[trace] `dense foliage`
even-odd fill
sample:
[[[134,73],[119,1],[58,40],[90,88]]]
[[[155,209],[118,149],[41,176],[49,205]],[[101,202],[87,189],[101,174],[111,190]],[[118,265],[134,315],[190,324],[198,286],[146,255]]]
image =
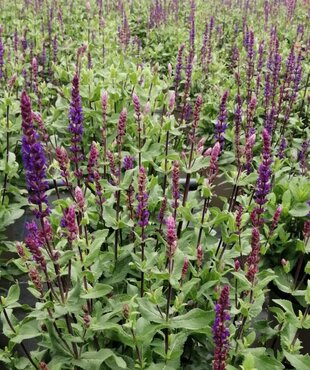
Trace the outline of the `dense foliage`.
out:
[[[1,324],[5,343],[0,351],[0,366],[9,369],[98,369],[199,370],[310,369],[310,362],[305,331],[310,328],[310,260],[309,102],[310,44],[309,22],[310,5],[308,0],[95,0],[2,0],[0,22],[0,179]],[[18,221],[25,229],[23,240],[12,240],[6,229]],[[26,212],[29,221],[22,223]]]

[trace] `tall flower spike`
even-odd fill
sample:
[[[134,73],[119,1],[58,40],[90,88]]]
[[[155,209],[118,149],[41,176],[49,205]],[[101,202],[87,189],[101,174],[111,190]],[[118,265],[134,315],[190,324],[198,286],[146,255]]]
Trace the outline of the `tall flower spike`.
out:
[[[250,174],[252,171],[252,165],[253,153],[253,149],[256,139],[256,134],[253,134],[246,139],[245,153],[246,159],[245,168],[247,172],[247,174]]]
[[[125,134],[127,117],[127,110],[124,108],[121,112],[119,117],[118,126],[117,140],[117,144],[120,145],[122,144],[122,140]]]
[[[183,54],[185,46],[184,44],[180,44],[182,45],[179,47],[177,59],[175,74],[175,87],[176,99],[178,95],[179,85],[179,84],[181,80],[181,76],[183,67]]]
[[[202,95],[199,94],[196,100],[194,112],[193,116],[194,116],[193,126],[192,124],[193,131],[196,130],[197,127],[200,119],[200,114],[203,102],[203,98]]]
[[[198,245],[197,249],[196,250],[197,265],[199,269],[202,265],[204,256],[202,245]]]
[[[167,241],[168,247],[167,254],[168,258],[172,258],[173,257],[177,247],[177,242],[176,223],[174,217],[170,216],[169,216],[166,221],[167,231]]]
[[[224,136],[223,136],[227,128],[227,110],[226,106],[229,93],[227,92],[229,91],[225,91],[221,99],[220,107],[219,109],[219,113],[215,128],[215,135],[216,141],[218,141],[220,145],[222,150],[223,150],[224,146]]]
[[[30,267],[29,272],[29,277],[32,282],[37,290],[41,292],[42,292],[43,286],[38,270],[34,267]]]
[[[183,267],[182,266],[181,280],[184,280],[186,276],[189,266],[189,260],[187,256],[186,256],[184,260]]]
[[[210,163],[209,167],[208,180],[209,184],[212,184],[218,172],[218,160],[221,152],[221,148],[219,142],[217,142],[211,150],[210,157]]]
[[[50,211],[48,204],[46,192],[48,189],[48,185],[46,179],[46,160],[43,147],[41,143],[38,139],[38,135],[33,126],[32,117],[31,103],[30,99],[24,90],[21,95],[21,104],[22,126],[23,135],[22,140],[22,157],[26,173],[26,180],[29,193],[29,202],[38,206],[38,210],[35,211],[37,217],[45,217]],[[43,210],[43,204],[45,204],[45,210]]]
[[[162,201],[161,204],[158,216],[158,221],[161,223],[163,223],[165,216],[166,209],[167,205],[167,197],[165,196]]]
[[[85,204],[85,200],[82,189],[81,188],[77,186],[75,189],[74,195],[75,199],[76,202],[81,211],[85,210],[84,209]]]
[[[214,353],[213,366],[213,370],[226,370],[226,363],[229,351],[229,336],[230,334],[227,323],[230,319],[230,316],[228,311],[229,307],[229,286],[225,285],[222,290],[221,294],[215,307],[215,312],[216,316],[212,331],[213,331],[213,338],[215,346]]]
[[[236,98],[236,107],[234,116],[235,130],[235,154],[238,166],[239,169],[241,165],[241,158],[240,137],[241,133],[242,117],[242,100],[239,92]]]
[[[272,162],[271,153],[271,139],[269,134],[267,130],[263,128],[263,148],[262,161],[259,167],[258,172],[259,176],[257,182],[257,187],[255,195],[255,200],[258,205],[262,207],[267,201],[267,196],[270,192],[271,186],[270,179],[271,181],[271,169],[270,167]]]
[[[280,206],[278,206],[274,214],[272,222],[269,233],[269,235],[272,235],[273,232],[277,226],[279,222],[281,215],[282,211],[282,207]]]
[[[75,165],[75,174],[78,178],[82,178],[82,173],[79,167],[79,162],[83,159],[82,150],[82,138],[84,129],[83,126],[83,114],[80,95],[79,90],[79,78],[76,73],[72,81],[72,91],[70,108],[69,117],[69,131],[71,134],[71,145],[70,149],[72,153],[72,160]]]
[[[114,154],[110,151],[108,149],[107,153],[107,157],[109,162],[110,168],[111,173],[113,181],[118,177],[118,171],[116,167]]]
[[[43,247],[44,243],[44,238],[43,238],[41,233],[38,228],[37,224],[33,221],[31,222],[26,224],[27,234],[25,241],[26,246],[29,250],[32,256],[34,261],[39,265],[42,270],[46,270],[46,261],[42,253],[41,248]]]
[[[123,162],[123,166],[125,170],[126,171],[134,168],[135,157],[131,156],[127,156],[129,155],[125,156]]]
[[[76,220],[75,207],[72,205],[70,206],[64,210],[64,215],[61,224],[61,226],[67,229],[67,235],[68,241],[72,243],[77,237],[78,233],[78,226]]]
[[[2,79],[3,75],[4,58],[4,47],[1,35],[0,33],[0,79]]]
[[[140,167],[139,171],[138,182],[138,192],[137,197],[138,203],[137,212],[138,222],[141,227],[145,227],[148,225],[149,219],[149,212],[147,208],[148,206],[148,195],[146,191],[146,173],[144,167]]]
[[[56,150],[56,158],[59,164],[59,165],[61,172],[61,176],[65,178],[67,182],[69,175],[69,166],[70,162],[68,154],[65,148],[63,147],[57,147]]]
[[[180,197],[179,184],[180,170],[178,161],[174,161],[173,163],[172,174],[172,191],[173,199],[172,206],[175,210],[177,209],[179,204],[178,201]]]
[[[259,231],[257,227],[252,228],[251,249],[252,247],[251,252],[247,259],[247,262],[248,270],[246,274],[247,279],[252,283],[254,282],[256,274],[257,274],[258,270],[258,265],[260,258],[259,254],[260,252],[260,235]]]
[[[236,221],[237,233],[240,234],[241,230],[241,223],[242,219],[243,209],[242,205],[240,205],[237,210],[236,215]]]
[[[92,142],[87,166],[88,178],[89,182],[93,181],[94,177],[93,171],[97,169],[98,160],[99,156],[99,151],[95,142]]]

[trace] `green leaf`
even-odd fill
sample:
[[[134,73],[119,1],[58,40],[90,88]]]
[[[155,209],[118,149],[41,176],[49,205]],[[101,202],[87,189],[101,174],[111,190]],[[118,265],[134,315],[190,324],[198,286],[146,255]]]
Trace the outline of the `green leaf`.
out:
[[[310,281],[308,278],[307,284],[307,288],[305,292],[305,299],[307,304],[309,305],[310,303]]]
[[[38,330],[36,320],[31,320],[17,328],[17,335],[10,340],[14,343],[20,343],[24,340],[34,338],[40,336],[41,334]]]
[[[200,309],[196,308],[183,315],[174,317],[171,321],[171,327],[177,329],[177,328],[181,329],[194,330],[198,331],[202,329],[205,329],[209,327],[214,318],[214,312],[212,311],[204,311]]]
[[[91,234],[94,239],[89,249],[89,253],[86,257],[84,262],[86,266],[90,266],[98,257],[99,256],[102,244],[105,242],[109,231],[106,229],[102,230],[98,230],[95,232]]]
[[[268,356],[266,353],[264,353],[256,354],[254,350],[253,352],[254,360],[255,367],[258,369],[263,369],[265,368],[269,370],[280,370],[284,368],[284,366],[278,360],[273,357]]]
[[[74,360],[74,364],[80,368],[84,368],[82,369],[87,370],[99,369],[102,363],[106,361],[107,359],[112,357],[116,365],[120,368],[124,369],[128,368],[126,363],[121,357],[116,355],[111,349],[102,349],[98,351],[91,351],[83,353],[80,359],[75,361]]]
[[[304,217],[309,213],[310,209],[310,207],[305,203],[296,203],[293,208],[288,213],[294,217]]]
[[[147,346],[150,344],[156,332],[157,333],[160,329],[161,325],[156,324],[152,324],[147,320],[142,317],[141,317],[137,320],[136,325],[136,334],[135,332],[137,342],[142,345]]]
[[[309,355],[305,355],[293,354],[289,353],[286,351],[284,351],[284,354],[287,359],[296,370],[309,370],[310,368],[310,359]]]
[[[160,323],[164,323],[165,321],[160,315],[158,311],[157,309],[156,311],[155,305],[154,305],[145,298],[137,298],[137,301],[139,305],[139,309],[141,313],[142,317],[151,322]]]
[[[176,370],[175,367],[170,366],[165,364],[166,363],[159,363],[155,364],[151,364],[146,370]]]
[[[18,284],[15,284],[11,286],[5,299],[5,307],[8,307],[12,305],[18,301],[20,294],[20,288]]]
[[[86,299],[91,299],[100,298],[105,296],[113,290],[113,287],[109,285],[99,283],[95,283],[97,284],[85,294],[83,294],[82,293],[81,298]]]
[[[256,369],[254,362],[254,358],[251,353],[247,353],[243,362],[243,365],[241,367],[242,370],[258,370],[260,369]]]
[[[251,288],[251,284],[247,278],[246,279],[245,275],[239,272],[232,272],[232,273],[242,285],[241,286],[240,288],[243,290],[247,290]]]

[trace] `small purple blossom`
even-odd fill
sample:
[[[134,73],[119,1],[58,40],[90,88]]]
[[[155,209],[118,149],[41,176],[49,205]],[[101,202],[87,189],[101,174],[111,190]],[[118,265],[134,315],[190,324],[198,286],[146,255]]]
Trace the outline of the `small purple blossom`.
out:
[[[65,178],[66,179],[68,179],[69,175],[69,170],[70,162],[68,154],[65,148],[63,147],[57,147],[56,150],[56,158],[59,164],[59,165],[61,172],[61,176]]]
[[[165,216],[165,214],[167,206],[167,197],[165,196],[162,201],[161,204],[158,216],[158,221],[162,224],[164,220]]]
[[[23,135],[22,142],[22,157],[26,173],[26,180],[29,193],[29,201],[33,204],[37,205],[39,209],[35,211],[37,217],[43,217],[50,213],[46,192],[48,189],[48,185],[46,179],[46,171],[47,167],[45,155],[43,147],[38,138],[38,135],[34,128],[32,120],[32,116],[31,103],[30,99],[25,91],[23,91],[21,97],[21,104],[22,126]],[[43,203],[47,207],[43,211]]]
[[[250,174],[252,171],[252,166],[253,152],[253,148],[256,140],[256,136],[257,135],[253,134],[246,139],[245,153],[246,159],[245,168],[247,172],[247,174]]]
[[[180,172],[180,168],[178,160],[173,162],[172,175],[172,194],[173,198],[172,207],[176,210],[178,207],[179,203],[178,201],[180,197],[179,184]]]
[[[185,46],[184,44],[181,44],[178,51],[176,67],[175,74],[175,91],[176,97],[178,96],[179,84],[181,80],[181,76],[183,67],[183,54]]]
[[[283,159],[284,157],[284,152],[287,146],[286,139],[284,135],[281,136],[280,144],[278,149],[278,153],[277,154],[278,158]]]
[[[135,157],[131,156],[127,156],[129,155],[125,156],[123,162],[123,166],[125,170],[126,171],[134,168]]]
[[[298,154],[298,161],[300,165],[301,173],[304,175],[306,175],[307,171],[307,156],[309,145],[309,140],[305,139],[302,144],[301,149]]]
[[[241,133],[242,117],[242,100],[240,94],[239,92],[236,98],[236,107],[234,116],[235,130],[235,151],[238,168],[240,168],[241,164],[241,156],[240,137]]]
[[[144,167],[140,167],[139,171],[138,182],[138,192],[137,196],[138,204],[137,211],[138,223],[141,227],[145,227],[148,225],[149,219],[149,212],[147,208],[148,206],[148,195],[146,191],[146,173]]]
[[[196,262],[199,269],[202,265],[204,257],[204,253],[203,250],[202,245],[198,245],[198,247],[196,249]]]
[[[167,233],[166,239],[168,245],[167,256],[170,260],[173,257],[177,247],[177,242],[176,223],[174,217],[170,216],[169,216],[166,221]]]
[[[227,108],[226,108],[228,96],[229,95],[228,91],[225,91],[221,99],[221,101],[219,109],[219,113],[215,127],[215,135],[216,141],[220,144],[222,151],[224,147],[224,136],[223,136],[227,128]]]
[[[184,260],[184,261],[181,274],[181,280],[184,280],[188,271],[189,265],[189,260],[187,256],[186,256]]]
[[[259,229],[255,226],[252,230],[251,245],[251,252],[246,261],[248,268],[246,275],[247,278],[252,284],[258,271],[258,265],[260,258],[259,254],[260,252],[260,236]]]
[[[277,226],[279,222],[281,215],[282,211],[282,207],[280,206],[278,206],[275,212],[273,217],[272,222],[269,233],[269,236],[272,235],[273,232]]]
[[[122,140],[125,134],[127,117],[127,110],[124,108],[121,112],[119,116],[118,126],[117,139],[117,144],[120,145],[122,144]]]
[[[84,195],[82,190],[78,185],[75,189],[74,194],[75,200],[77,204],[81,211],[83,211],[85,204],[85,200]]]
[[[0,80],[3,76],[3,72],[4,60],[4,47],[1,35],[1,32],[0,34]]]
[[[33,221],[31,222],[26,224],[27,234],[25,241],[26,246],[29,250],[32,256],[34,261],[40,266],[42,270],[46,270],[46,261],[42,253],[41,249],[43,248],[44,244],[44,238],[42,235],[42,233],[38,228],[37,224]]]
[[[69,131],[71,134],[71,145],[70,149],[72,153],[72,160],[75,165],[75,174],[79,179],[83,175],[78,167],[79,162],[83,159],[82,148],[81,148],[83,132],[84,132],[83,123],[83,115],[81,102],[81,98],[79,92],[79,78],[76,73],[72,81],[72,91],[70,107],[69,118]]]
[[[64,213],[62,221],[61,226],[67,229],[67,237],[69,242],[71,243],[77,238],[78,234],[78,227],[76,219],[75,207],[72,205],[70,206],[64,210]]]
[[[263,146],[262,161],[259,167],[258,172],[257,188],[255,194],[255,198],[256,204],[262,207],[267,202],[267,198],[266,198],[270,191],[271,187],[271,169],[270,167],[272,162],[271,151],[271,139],[268,132],[265,128],[262,133],[263,137]]]
[[[214,353],[213,366],[213,370],[226,370],[226,363],[228,355],[229,349],[229,336],[230,334],[227,323],[230,320],[230,316],[228,311],[229,307],[229,286],[225,285],[222,290],[220,296],[216,305],[215,306],[215,321],[212,330],[213,334],[213,338],[215,346]]]
[[[99,152],[99,151],[97,147],[97,144],[94,142],[93,141],[90,150],[90,152],[87,167],[88,177],[88,181],[92,182],[94,178],[93,173],[95,169],[97,169],[98,164]]]

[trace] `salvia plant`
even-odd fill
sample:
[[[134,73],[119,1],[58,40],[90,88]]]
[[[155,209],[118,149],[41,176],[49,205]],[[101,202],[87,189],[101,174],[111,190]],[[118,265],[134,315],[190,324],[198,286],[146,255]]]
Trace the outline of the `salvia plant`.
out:
[[[199,0],[91,0],[25,1],[1,1],[0,28],[0,266],[1,270],[0,323],[0,369],[74,370],[112,369],[179,370],[254,370],[309,369],[310,289],[310,201],[309,156],[310,147],[309,106],[310,41],[309,24],[310,6],[307,0],[207,1]]]

